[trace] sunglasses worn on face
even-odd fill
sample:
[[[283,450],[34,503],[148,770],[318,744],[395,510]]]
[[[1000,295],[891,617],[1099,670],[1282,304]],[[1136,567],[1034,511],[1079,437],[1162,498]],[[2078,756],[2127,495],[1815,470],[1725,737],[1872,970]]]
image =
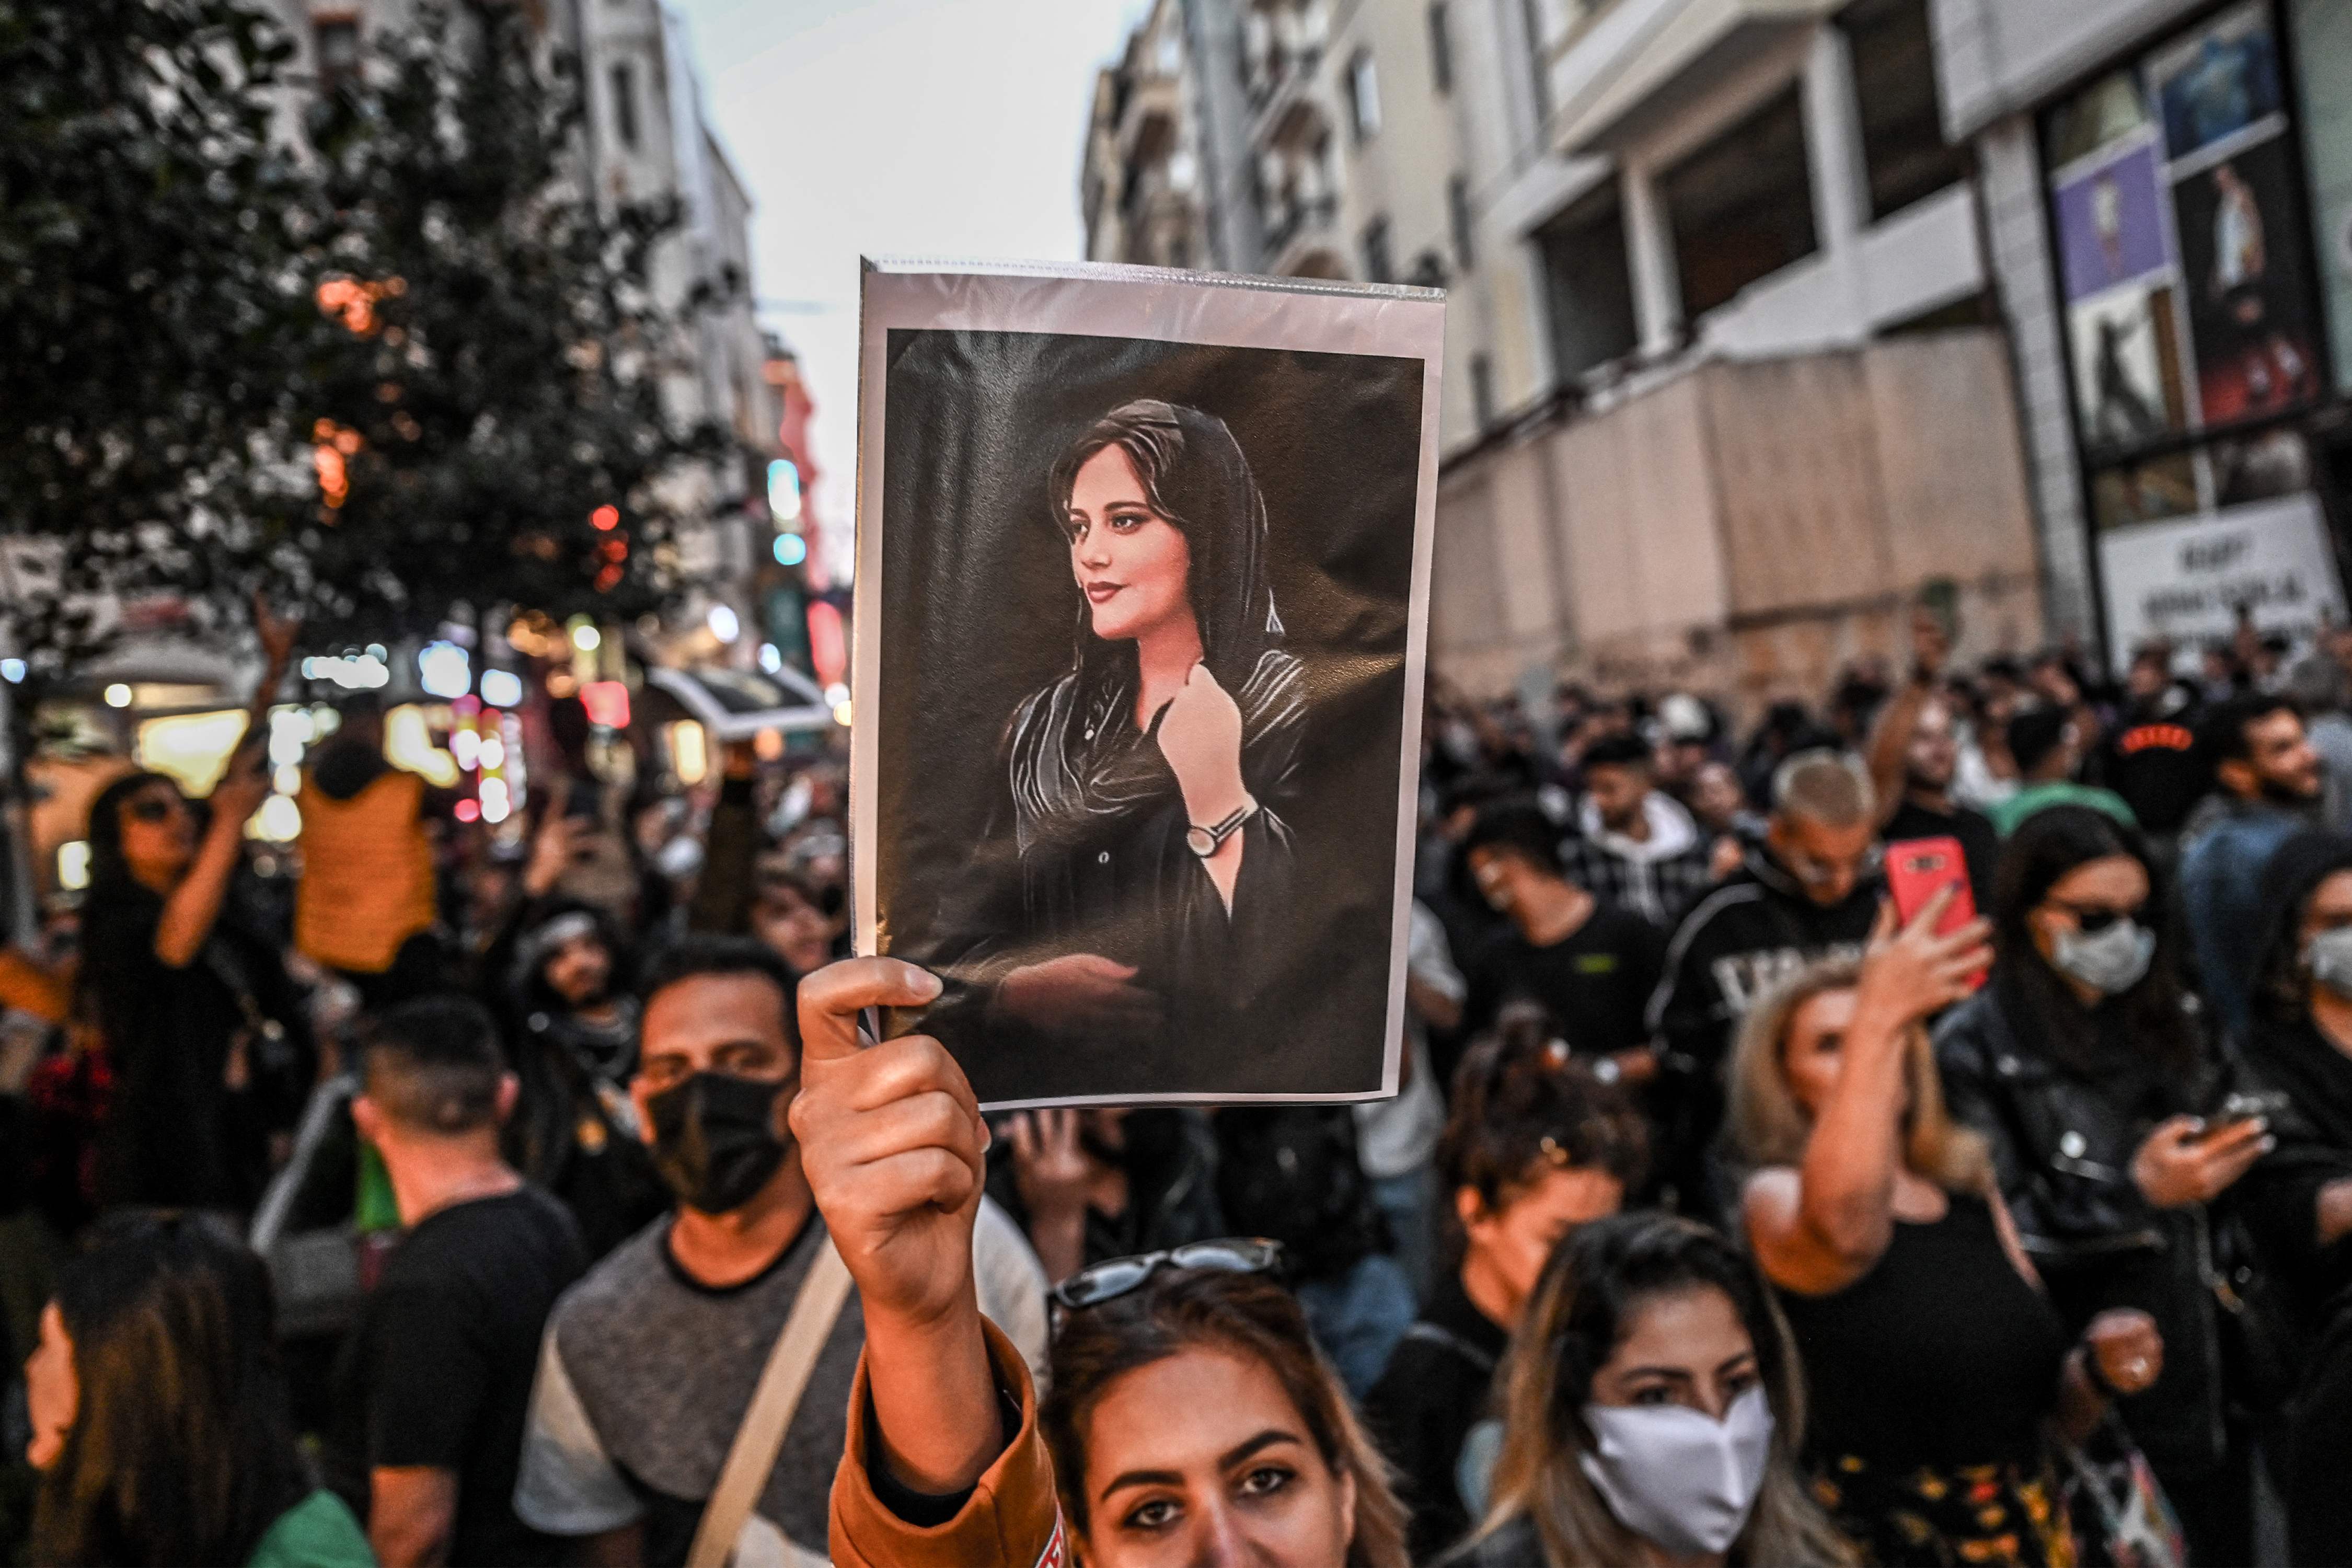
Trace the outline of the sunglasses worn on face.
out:
[[[1223,1238],[1136,1256],[1109,1259],[1080,1270],[1052,1289],[1050,1299],[1066,1311],[1081,1310],[1133,1292],[1161,1267],[1242,1273],[1274,1273],[1281,1268],[1285,1253],[1281,1243],[1265,1238]]]
[[[2096,934],[2121,921],[2138,920],[2144,906],[2137,906],[2125,910],[2096,906],[2080,906],[2053,900],[2053,906],[2071,914],[2081,931],[2086,934]]]
[[[132,820],[148,825],[159,825],[169,821],[178,815],[182,808],[179,802],[160,796],[151,796],[132,802],[126,809],[127,814]]]

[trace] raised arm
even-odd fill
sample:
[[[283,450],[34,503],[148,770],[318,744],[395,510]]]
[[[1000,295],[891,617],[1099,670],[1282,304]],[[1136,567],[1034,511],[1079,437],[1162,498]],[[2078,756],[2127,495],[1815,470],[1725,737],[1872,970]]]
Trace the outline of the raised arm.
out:
[[[1934,930],[1952,895],[1946,890],[1895,934],[1891,910],[1884,910],[1856,991],[1853,1016],[1841,1037],[1839,1075],[1811,1131],[1800,1168],[1766,1171],[1751,1180],[1744,1207],[1756,1254],[1767,1275],[1786,1289],[1825,1295],[1853,1284],[1874,1267],[1891,1239],[1895,1180],[1901,1166],[1906,1064],[1914,1032],[1927,1016],[1968,993],[1970,978],[1990,961],[1985,923],[1979,920],[1941,937]]]
[[[265,741],[250,737],[238,750],[210,798],[214,814],[185,876],[166,898],[154,941],[154,955],[169,968],[183,969],[194,960],[211,933],[241,855],[244,826],[268,795],[269,785]]]
[[[1005,1446],[977,1292],[971,1247],[989,1136],[964,1074],[937,1041],[918,1035],[861,1047],[856,1020],[866,1007],[922,1005],[940,994],[937,977],[900,961],[867,957],[830,965],[803,981],[799,1002],[803,1043],[803,1085],[790,1113],[813,1192],[834,1243],[859,1289],[866,1336],[866,1364],[881,1456],[898,1482],[916,1492],[944,1495],[971,1488]]]
[[[1866,763],[1882,826],[1899,810],[1905,794],[1906,754],[1922,710],[1935,694],[1948,654],[1948,640],[1940,623],[1928,611],[1915,611],[1913,632],[1915,659],[1912,678],[1884,705],[1869,737]]]

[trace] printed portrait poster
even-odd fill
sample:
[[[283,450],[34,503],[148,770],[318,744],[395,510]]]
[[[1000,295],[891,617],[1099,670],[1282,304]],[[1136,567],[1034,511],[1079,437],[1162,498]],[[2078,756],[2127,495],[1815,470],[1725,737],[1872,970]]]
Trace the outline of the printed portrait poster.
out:
[[[2289,409],[2314,400],[2320,388],[2319,342],[2289,141],[2283,133],[2226,157],[2175,186],[2177,220],[2202,421],[2212,426]]]
[[[887,1034],[919,1028],[946,1044],[987,1106],[1366,1100],[1398,1089],[1443,331],[1443,292],[1094,266],[1045,269],[868,263],[864,283],[852,784],[859,949],[919,963],[946,982],[940,1002],[883,1021]]]

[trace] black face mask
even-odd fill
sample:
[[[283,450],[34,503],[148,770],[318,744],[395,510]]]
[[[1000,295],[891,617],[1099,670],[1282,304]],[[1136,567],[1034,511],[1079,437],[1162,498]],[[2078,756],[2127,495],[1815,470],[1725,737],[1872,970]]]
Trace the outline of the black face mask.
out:
[[[774,1107],[786,1084],[700,1071],[646,1100],[654,1130],[653,1160],[659,1173],[686,1205],[707,1214],[727,1213],[746,1204],[779,1168],[789,1147],[774,1131]]]

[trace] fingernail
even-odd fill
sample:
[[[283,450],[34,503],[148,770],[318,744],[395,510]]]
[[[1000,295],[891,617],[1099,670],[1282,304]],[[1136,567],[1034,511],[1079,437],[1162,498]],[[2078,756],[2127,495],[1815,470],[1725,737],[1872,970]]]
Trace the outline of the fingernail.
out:
[[[939,976],[927,971],[919,971],[914,988],[921,1001],[929,1001],[934,999],[940,994],[944,985]]]
[[[2277,1145],[2277,1140],[2271,1136],[2265,1136],[2262,1141],[2260,1146],[2263,1152],[2266,1153],[2273,1151]]]
[[[982,1123],[982,1141],[981,1145],[983,1155],[992,1148],[994,1140],[993,1127],[983,1118]]]

